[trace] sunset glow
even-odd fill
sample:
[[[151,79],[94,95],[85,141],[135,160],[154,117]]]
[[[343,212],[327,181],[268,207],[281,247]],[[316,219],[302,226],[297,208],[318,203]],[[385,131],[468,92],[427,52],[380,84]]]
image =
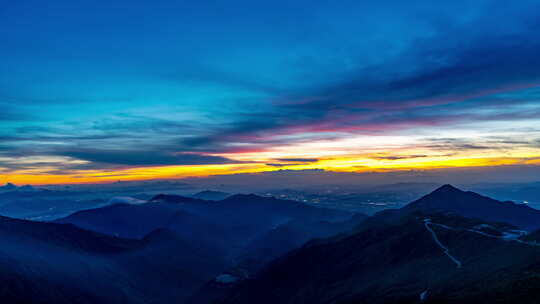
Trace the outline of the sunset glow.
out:
[[[149,17],[143,3],[111,4],[102,10],[89,3],[60,2],[48,5],[36,3],[32,6],[14,3],[5,7],[0,27],[6,29],[0,54],[6,59],[0,70],[0,182],[31,184],[89,183],[265,172],[270,171],[319,169],[342,172],[383,172],[453,168],[512,166],[537,166],[540,155],[540,65],[537,19],[532,9],[509,8],[486,2],[458,2],[446,5],[444,10],[432,5],[417,7],[398,2],[389,7],[375,2],[352,2],[341,5],[296,2],[259,4],[244,1],[236,10],[226,3],[163,3]],[[148,18],[148,22],[133,21]]]

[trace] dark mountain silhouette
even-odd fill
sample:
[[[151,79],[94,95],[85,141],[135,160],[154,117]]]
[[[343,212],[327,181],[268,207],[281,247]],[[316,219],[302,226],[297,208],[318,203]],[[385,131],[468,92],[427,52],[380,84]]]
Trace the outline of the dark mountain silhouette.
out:
[[[61,219],[56,220],[57,223],[70,223],[82,228],[107,234],[121,237],[139,239],[156,229],[165,227],[170,220],[174,217],[176,213],[182,210],[179,204],[167,203],[147,203],[138,205],[126,204],[116,204],[99,208],[80,211]]]
[[[249,195],[234,195],[220,201],[210,201],[173,195],[158,195],[144,204],[117,204],[95,209],[77,212],[54,223],[43,223],[0,217],[0,296],[5,303],[279,303],[329,303],[344,304],[367,303],[536,303],[540,294],[539,229],[525,235],[524,228],[532,230],[537,211],[527,207],[498,201],[446,185],[400,209],[384,211],[368,218],[346,212],[312,207],[299,202]]]
[[[422,211],[450,211],[465,217],[477,218],[493,222],[503,222],[511,224],[526,230],[534,230],[540,228],[540,211],[521,204],[516,204],[510,201],[503,202],[492,199],[473,192],[466,192],[458,189],[450,185],[444,185],[431,193],[405,206],[402,210],[407,212]]]
[[[318,208],[294,201],[281,200],[253,195],[234,195],[220,201],[209,201],[174,195],[161,195],[156,196],[144,204],[117,204],[95,209],[80,211],[56,221],[58,223],[69,223],[85,229],[119,237],[143,240],[155,235],[156,231],[163,231],[173,242],[186,244],[186,249],[180,249],[188,260],[190,255],[203,256],[192,249],[198,248],[204,252],[212,252],[213,256],[205,255],[208,263],[222,266],[215,268],[222,272],[233,272],[241,278],[248,277],[262,268],[266,263],[314,238],[325,238],[351,229],[367,216],[343,211]],[[193,291],[203,286],[204,282],[196,281],[199,285]],[[173,246],[164,241],[163,246]],[[198,268],[201,264],[194,263]]]
[[[84,230],[68,224],[43,223],[0,217],[0,297],[3,303],[165,303],[180,302],[196,288],[217,274],[223,267],[218,258],[214,257],[212,252],[175,239],[169,234],[156,231],[142,240],[122,239]]]
[[[16,191],[27,192],[28,192],[36,191],[39,190],[30,185],[17,186],[17,185],[7,182],[4,186],[0,186],[0,192]]]
[[[86,192],[75,192],[50,190],[28,186],[20,186],[13,190],[9,191],[0,191],[0,215],[9,217],[44,221],[66,216],[78,210],[98,207],[107,204],[107,200],[97,198],[97,197]]]
[[[17,190],[20,191],[32,192],[33,191],[39,191],[39,189],[37,189],[30,185],[25,185],[18,187]]]
[[[206,190],[193,194],[192,197],[205,200],[213,200],[215,201],[222,200],[230,196],[232,194],[228,193],[219,191]]]
[[[226,287],[206,285],[208,293],[222,298],[215,303],[348,303],[536,303],[540,288],[540,264],[538,260],[540,248],[535,242],[524,240],[516,226],[529,222],[520,222],[515,225],[500,223],[501,219],[515,219],[514,214],[522,212],[520,207],[497,201],[469,192],[464,192],[447,185],[401,209],[382,212],[364,221],[351,233],[325,239],[312,241],[272,262],[254,277]],[[489,217],[496,218],[498,222],[483,221],[479,212],[488,207],[503,210],[508,214],[486,211]],[[470,219],[462,214],[473,215]]]
[[[521,240],[529,242],[535,242],[539,244],[540,244],[540,229],[538,230],[536,230],[529,233],[520,237]]]
[[[150,202],[159,203],[159,202],[168,203],[174,203],[178,204],[187,203],[199,204],[210,203],[210,201],[194,198],[184,196],[176,195],[163,194],[159,194],[150,199]]]
[[[309,240],[313,240],[314,236],[318,238],[323,238],[348,232],[366,219],[366,215],[358,214],[347,221],[341,222],[325,222],[293,221],[278,226],[248,244],[239,260],[240,262],[232,268],[227,269],[226,274],[232,277],[235,281],[244,279],[252,274],[256,273],[269,262],[277,257],[287,253],[294,248],[298,248]],[[213,280],[208,282],[190,297],[187,303],[199,304],[204,303],[210,303],[224,295],[230,288],[231,284]]]
[[[18,187],[12,183],[7,182],[4,186],[0,186],[0,191],[12,191],[17,189]]]
[[[511,303],[536,303],[537,293],[529,288],[540,288],[540,280],[536,279],[540,272],[539,247],[490,237],[469,230],[468,220],[458,217],[449,218],[445,215],[431,216],[432,220],[447,225],[452,224],[456,231],[432,226],[438,238],[460,262],[460,268],[447,256],[424,225],[424,214],[415,214],[403,218],[395,225],[366,225],[353,235],[311,243],[275,261],[252,280],[243,281],[218,303],[420,303],[486,303],[490,302]]]
[[[153,230],[160,228],[167,228],[177,231],[188,231],[194,235],[198,234],[189,225],[198,226],[202,229],[211,229],[210,225],[218,226],[226,231],[234,230],[243,238],[252,239],[256,234],[265,232],[291,220],[300,219],[307,221],[347,221],[353,214],[349,212],[317,208],[293,201],[281,200],[253,195],[235,195],[221,201],[215,202],[174,195],[161,195],[154,196],[148,203],[135,205],[129,204],[117,204],[100,208],[80,211],[61,219],[55,221],[59,223],[70,223],[86,229],[127,238],[141,238]]]
[[[274,228],[265,233],[261,236],[253,240],[244,248],[244,252],[240,259],[244,263],[240,264],[251,273],[255,272],[263,266],[275,258],[284,254],[294,248],[298,248],[306,242],[315,238],[325,238],[343,233],[348,232],[354,228],[366,218],[364,214],[358,214],[346,221],[340,222],[314,221],[298,219],[285,223]]]

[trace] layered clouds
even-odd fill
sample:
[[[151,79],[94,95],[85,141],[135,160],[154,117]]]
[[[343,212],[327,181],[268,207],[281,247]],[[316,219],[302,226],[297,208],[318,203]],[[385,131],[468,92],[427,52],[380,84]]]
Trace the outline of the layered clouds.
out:
[[[6,42],[0,53],[8,61],[0,69],[0,169],[7,179],[14,177],[35,181],[31,176],[53,176],[55,180],[67,181],[130,178],[174,177],[287,169],[322,169],[335,171],[398,170],[505,165],[537,165],[540,154],[540,72],[539,6],[535,0],[509,4],[492,1],[456,1],[444,4],[417,0],[364,2],[280,1],[264,4],[247,1],[182,2],[160,1],[150,4],[143,1],[87,2],[53,1],[46,5],[36,0],[11,3],[2,8],[1,30]]]

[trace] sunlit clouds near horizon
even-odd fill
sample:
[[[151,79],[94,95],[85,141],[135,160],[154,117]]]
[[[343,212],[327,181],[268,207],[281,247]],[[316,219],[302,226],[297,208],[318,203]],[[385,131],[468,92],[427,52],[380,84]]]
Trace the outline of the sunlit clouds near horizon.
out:
[[[509,166],[540,166],[540,4],[534,0],[509,4],[493,1],[455,1],[446,4],[427,1],[328,2],[324,1],[275,1],[263,3],[248,1],[199,1],[193,4],[180,1],[155,1],[150,6],[144,1],[22,1],[4,4],[0,10],[1,54],[4,61],[0,69],[0,182],[9,181],[22,184],[82,183],[247,173],[320,169],[339,172],[380,172]]]

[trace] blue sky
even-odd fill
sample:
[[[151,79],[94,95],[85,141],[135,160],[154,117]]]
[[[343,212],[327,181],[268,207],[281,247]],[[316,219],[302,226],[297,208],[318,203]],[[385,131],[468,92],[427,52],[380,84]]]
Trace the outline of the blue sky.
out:
[[[6,175],[22,170],[65,173],[87,169],[108,169],[126,166],[194,165],[273,162],[269,157],[234,154],[244,151],[267,151],[282,147],[298,152],[297,144],[362,136],[423,135],[410,145],[410,149],[435,141],[444,143],[439,152],[476,147],[489,145],[489,136],[498,138],[499,144],[491,142],[491,148],[513,152],[527,149],[528,153],[516,153],[529,160],[539,146],[539,129],[533,124],[539,121],[540,51],[540,4],[536,1],[503,2],[499,1],[454,1],[447,3],[427,1],[272,1],[28,1],[22,0],[3,4],[0,8],[0,34],[2,38],[0,76],[0,159]],[[318,158],[345,157],[359,152],[336,153],[333,149],[314,157]],[[274,154],[270,158],[290,158],[290,154]],[[294,158],[310,158],[314,156],[295,153]],[[508,144],[517,135],[522,143]],[[465,132],[472,129],[478,136]]]

